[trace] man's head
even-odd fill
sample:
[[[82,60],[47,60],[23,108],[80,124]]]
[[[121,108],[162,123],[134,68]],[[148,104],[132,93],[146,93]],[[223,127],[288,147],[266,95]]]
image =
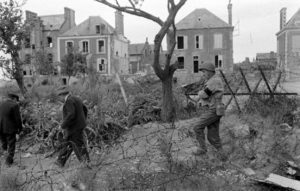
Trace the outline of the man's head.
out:
[[[19,100],[19,96],[15,94],[11,93],[8,93],[7,96],[9,99],[13,100],[18,102]]]
[[[204,63],[200,65],[199,71],[203,72],[203,74],[205,78],[206,79],[210,79],[215,73],[215,68],[214,64],[207,62],[209,63]]]
[[[59,87],[56,92],[58,97],[60,101],[63,101],[65,97],[65,96],[69,94],[69,90],[67,86],[61,86],[63,87]]]

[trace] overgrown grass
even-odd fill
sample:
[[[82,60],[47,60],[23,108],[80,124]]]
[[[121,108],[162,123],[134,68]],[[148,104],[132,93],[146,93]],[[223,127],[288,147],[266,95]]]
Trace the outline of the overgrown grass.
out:
[[[280,96],[276,96],[272,98],[268,96],[256,96],[254,97],[249,99],[245,105],[244,112],[247,114],[258,114],[263,117],[271,117],[273,121],[274,124],[287,123],[290,125],[293,125],[294,119],[294,112],[299,106],[295,97]]]

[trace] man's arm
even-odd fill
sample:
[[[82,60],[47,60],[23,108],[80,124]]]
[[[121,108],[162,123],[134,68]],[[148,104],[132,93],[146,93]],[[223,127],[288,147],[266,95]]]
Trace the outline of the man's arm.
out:
[[[17,129],[17,130],[19,134],[22,130],[22,120],[20,112],[20,108],[19,105],[16,105],[14,108],[14,116]]]
[[[63,122],[61,126],[62,129],[67,129],[72,123],[72,122],[75,118],[75,108],[73,104],[73,103],[68,100],[67,100],[63,108]]]

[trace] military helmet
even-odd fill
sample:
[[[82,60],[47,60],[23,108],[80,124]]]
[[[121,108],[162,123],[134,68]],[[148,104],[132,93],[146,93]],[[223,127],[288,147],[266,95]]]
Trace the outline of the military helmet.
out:
[[[204,63],[200,65],[199,70],[202,71],[200,70],[205,70],[215,72],[215,65],[213,63],[207,62],[209,63]]]

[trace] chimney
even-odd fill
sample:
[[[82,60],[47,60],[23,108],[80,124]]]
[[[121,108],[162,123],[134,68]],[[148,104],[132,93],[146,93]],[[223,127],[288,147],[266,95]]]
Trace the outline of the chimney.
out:
[[[227,7],[228,9],[228,23],[231,27],[232,25],[232,5],[230,1]]]
[[[116,11],[115,14],[115,29],[117,34],[125,35],[124,34],[124,18],[123,14],[119,11]]]
[[[286,9],[285,7],[281,9],[280,12],[280,30],[283,29],[286,23],[286,15],[287,7]]]
[[[69,29],[73,28],[76,24],[75,23],[75,11],[67,7],[65,7],[64,10],[64,15],[65,23],[68,23],[68,29]]]

